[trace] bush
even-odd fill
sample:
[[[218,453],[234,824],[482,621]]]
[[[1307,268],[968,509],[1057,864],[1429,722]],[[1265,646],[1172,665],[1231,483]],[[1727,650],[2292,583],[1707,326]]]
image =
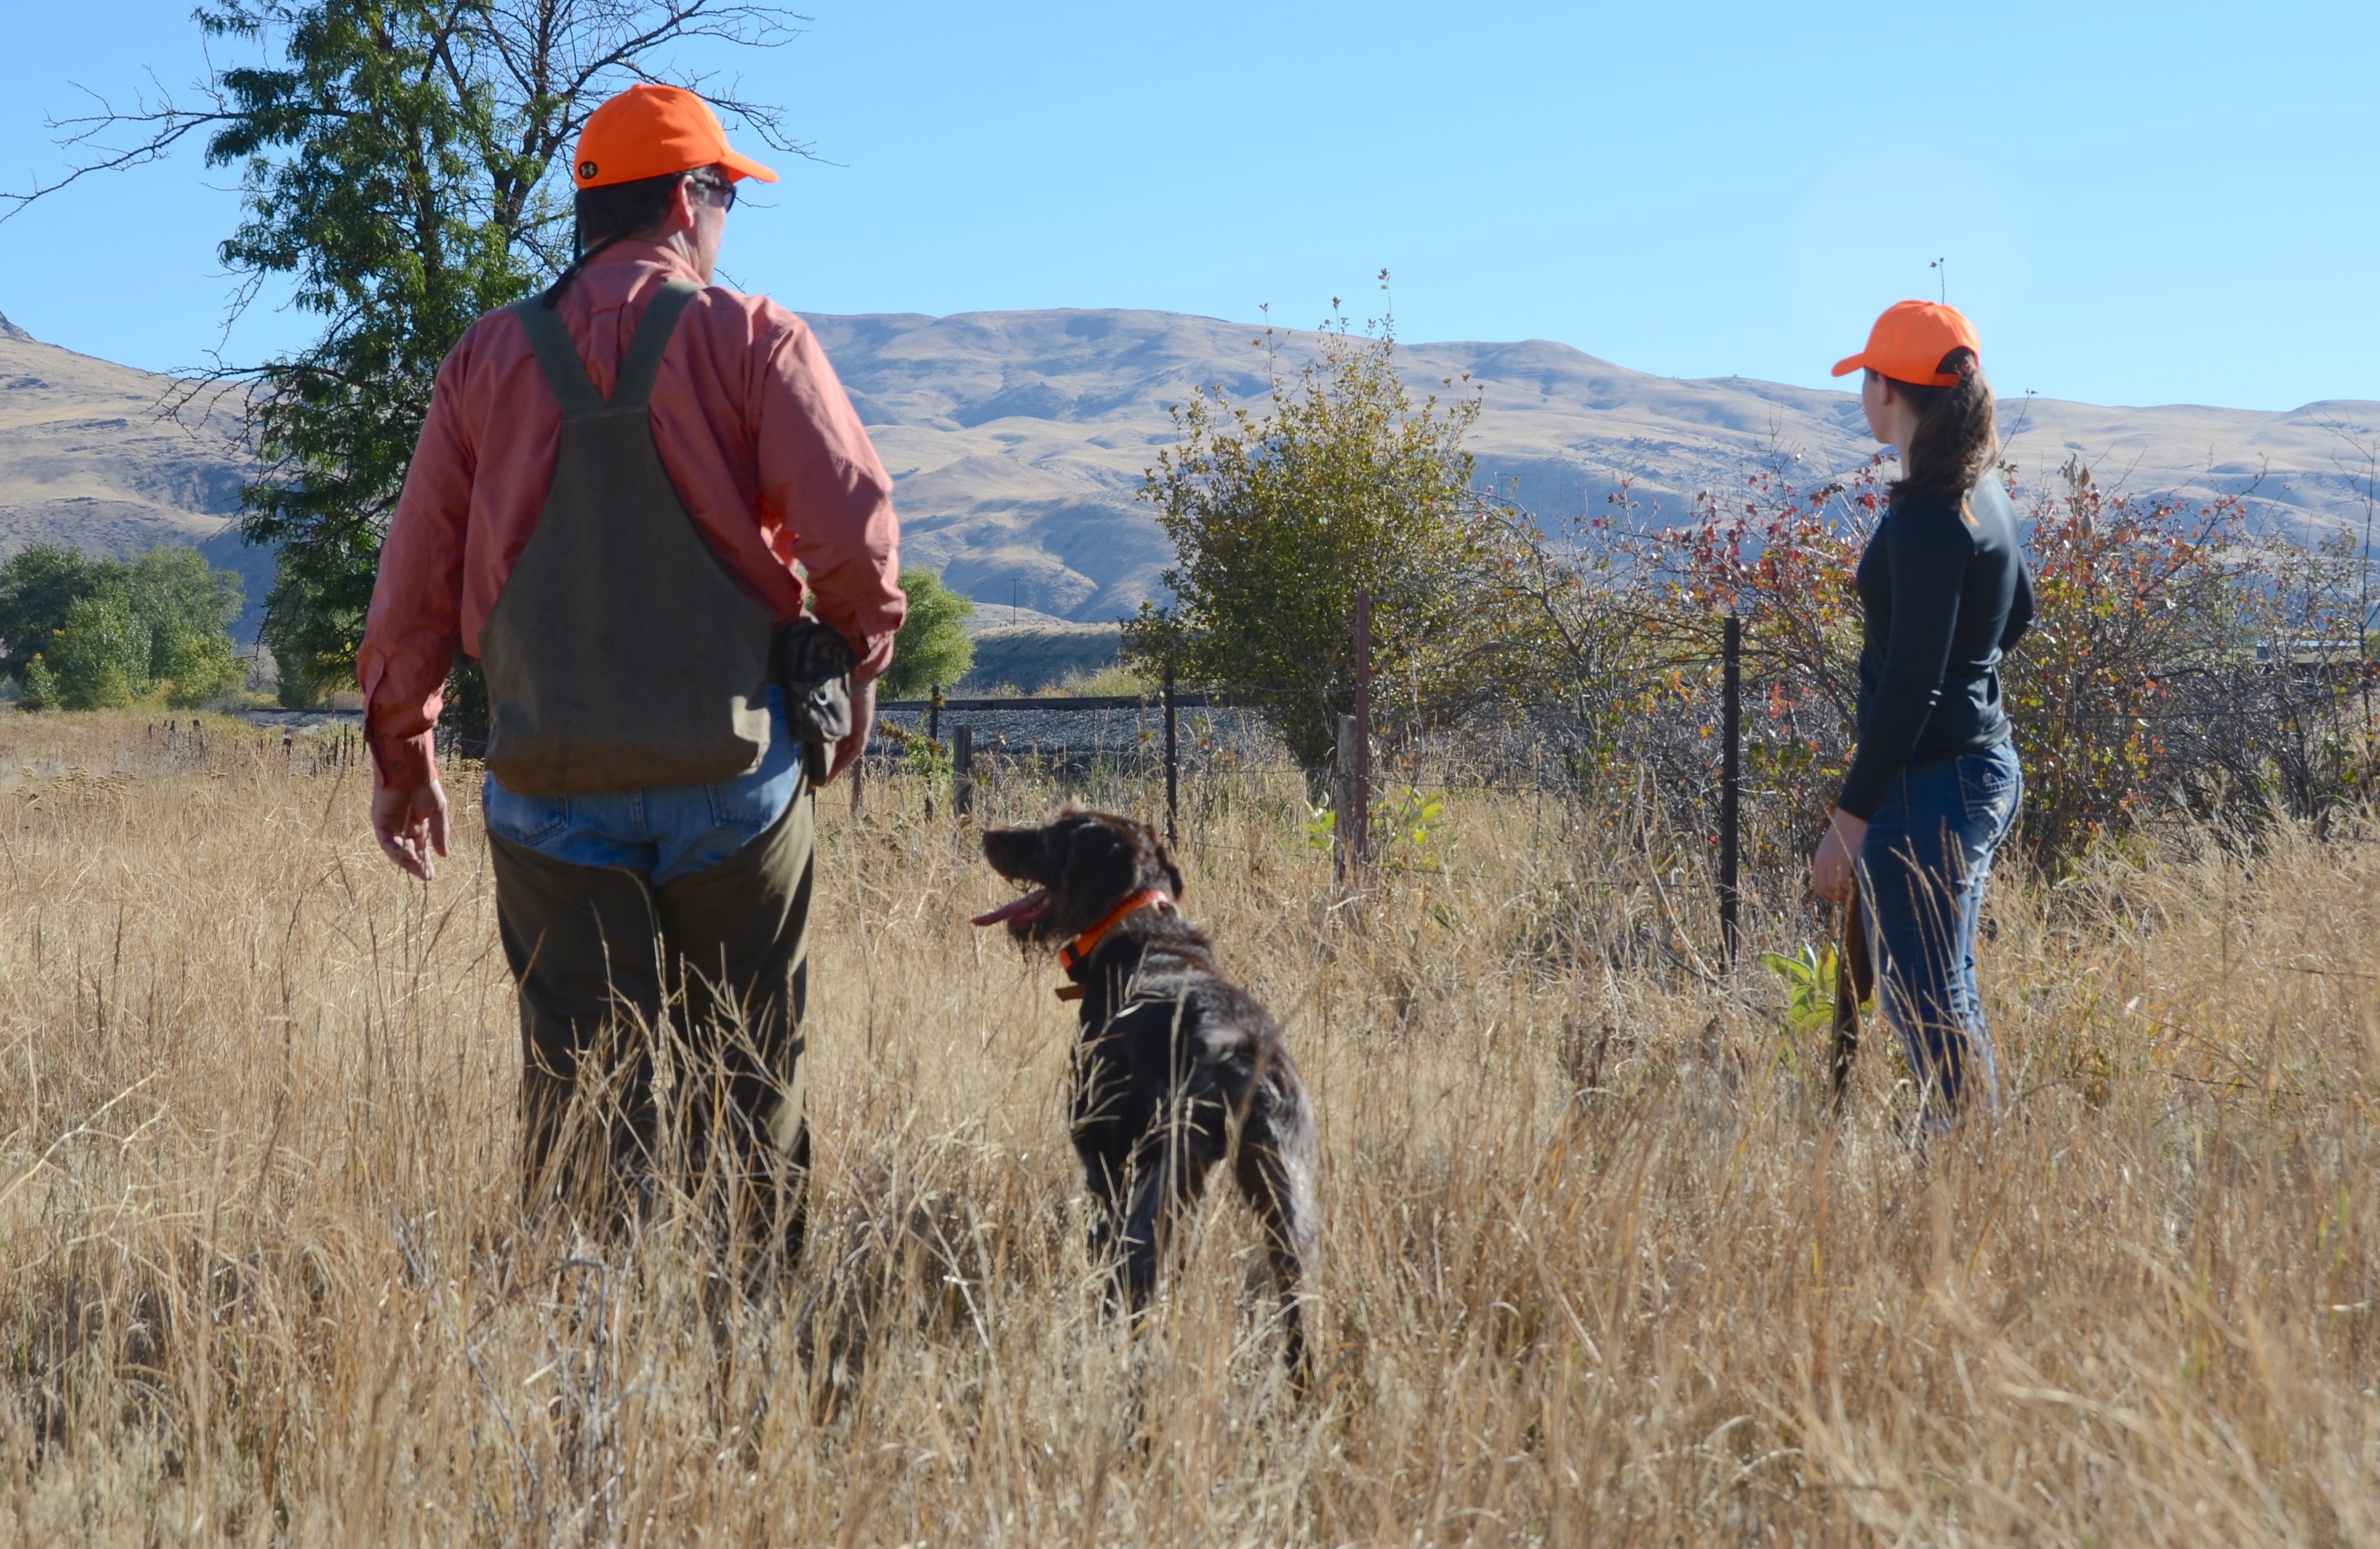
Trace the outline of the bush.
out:
[[[47,656],[57,674],[60,704],[70,710],[124,707],[149,693],[150,641],[121,592],[111,590],[77,599],[68,611],[66,625],[55,633]]]
[[[27,662],[18,676],[22,686],[18,703],[20,709],[34,711],[56,707],[59,700],[59,686],[56,675],[49,667],[42,654],[35,652]]]
[[[1171,661],[1184,684],[1264,694],[1267,717],[1295,760],[1314,777],[1334,760],[1339,717],[1351,710],[1357,593],[1369,590],[1376,719],[1392,736],[1453,722],[1474,707],[1483,654],[1491,649],[1504,615],[1474,583],[1499,572],[1504,526],[1471,488],[1475,464],[1463,443],[1480,409],[1475,395],[1444,406],[1432,395],[1415,404],[1396,372],[1392,333],[1351,333],[1343,317],[1321,336],[1320,357],[1288,381],[1274,357],[1269,411],[1259,420],[1210,386],[1172,412],[1183,440],[1163,451],[1141,490],[1176,550],[1177,563],[1162,575],[1174,599],[1164,606],[1148,603],[1123,628],[1123,662],[1155,680]]]
[[[167,705],[178,708],[197,708],[216,696],[240,688],[247,679],[248,664],[237,654],[229,637],[220,632],[205,635],[179,635],[172,637],[163,660]]]
[[[2038,864],[2057,872],[2096,840],[2168,805],[2255,823],[2281,811],[2315,820],[2372,787],[2372,739],[2347,691],[2362,672],[2360,563],[2351,546],[2250,539],[2240,496],[2196,504],[2107,493],[2078,462],[2065,469],[2063,490],[2011,491],[2025,528],[2036,604],[2034,624],[2001,667],[2004,696],[2026,777],[2022,843]],[[1775,467],[1750,475],[1740,501],[1703,496],[1694,523],[1653,541],[1667,550],[1666,575],[1648,601],[1681,634],[1710,639],[1714,616],[1734,611],[1745,620],[1745,765],[1750,782],[1782,801],[1784,829],[1816,834],[1848,763],[1854,739],[1862,623],[1853,574],[1885,506],[1880,456],[1847,478],[1803,490]],[[2335,671],[2268,659],[2305,641],[2348,643]],[[1717,673],[1705,666],[1682,685],[1693,698],[1712,694]]]
[[[974,600],[947,587],[937,572],[921,567],[904,568],[898,582],[908,599],[908,611],[897,637],[893,662],[878,682],[879,696],[891,700],[923,696],[933,684],[953,685],[968,673],[974,661],[974,645],[965,626],[976,612]]]

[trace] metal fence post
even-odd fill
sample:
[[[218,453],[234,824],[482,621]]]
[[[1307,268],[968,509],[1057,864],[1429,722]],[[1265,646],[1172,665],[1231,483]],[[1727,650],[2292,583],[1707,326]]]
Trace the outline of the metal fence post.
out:
[[[1371,622],[1372,596],[1367,587],[1357,591],[1355,619],[1355,668],[1353,764],[1351,771],[1351,862],[1359,877],[1368,866],[1371,800],[1370,736]]]
[[[1742,633],[1740,617],[1731,612],[1723,621],[1723,737],[1718,874],[1718,903],[1724,962],[1732,967],[1739,949],[1739,829],[1741,789],[1741,679]]]
[[[953,801],[954,815],[962,820],[971,815],[974,796],[973,763],[974,736],[972,724],[963,724],[954,728],[953,743]]]
[[[1166,790],[1166,835],[1168,846],[1178,847],[1178,748],[1174,665],[1169,660],[1165,665],[1162,683],[1163,692],[1164,753]]]

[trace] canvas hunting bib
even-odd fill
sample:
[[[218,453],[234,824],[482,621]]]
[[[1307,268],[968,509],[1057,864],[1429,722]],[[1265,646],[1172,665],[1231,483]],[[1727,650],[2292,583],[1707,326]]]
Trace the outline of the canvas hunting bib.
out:
[[[699,287],[679,278],[667,283],[646,307],[608,402],[596,391],[559,316],[534,297],[515,307],[563,415],[556,470],[540,517],[488,617],[480,644],[491,702],[487,766],[505,788],[524,794],[554,795],[731,780],[757,768],[771,737],[767,696],[774,630],[771,613],[736,582],[693,524],[658,454],[647,404],[675,321]]]

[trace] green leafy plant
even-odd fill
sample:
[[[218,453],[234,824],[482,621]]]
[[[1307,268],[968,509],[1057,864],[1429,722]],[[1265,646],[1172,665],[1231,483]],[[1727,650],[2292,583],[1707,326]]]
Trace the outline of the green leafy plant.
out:
[[[1374,855],[1380,865],[1393,871],[1428,871],[1439,868],[1432,850],[1445,809],[1444,794],[1430,795],[1409,784],[1391,802],[1376,805],[1372,817]]]
[[[149,694],[151,642],[121,591],[112,588],[76,600],[69,609],[66,625],[54,634],[47,656],[57,674],[60,705],[70,709],[121,708]]]
[[[885,742],[901,752],[908,768],[932,785],[947,782],[954,772],[952,753],[947,744],[891,720],[880,720],[875,731]]]
[[[1337,814],[1327,803],[1305,805],[1299,827],[1310,851],[1329,853],[1336,842]]]
[[[1822,948],[1805,941],[1792,956],[1771,951],[1760,953],[1758,962],[1780,976],[1788,996],[1786,1020],[1789,1031],[1799,1036],[1829,1025],[1835,1010],[1838,963],[1837,949],[1830,942]]]
[[[243,605],[243,585],[237,574],[213,568],[195,550],[163,546],[129,562],[92,559],[67,550],[36,546],[0,564],[0,630],[28,695],[32,694],[31,674],[37,662],[45,682],[39,699],[70,708],[120,707],[161,692],[176,708],[194,708],[239,685],[247,672],[226,631]],[[30,648],[30,630],[46,623],[38,649]]]
[[[0,565],[0,650],[6,654],[0,667],[21,684],[29,662],[48,649],[53,635],[66,624],[68,611],[77,600],[94,594],[124,569],[117,562],[96,558],[63,545],[34,544],[20,551]]]

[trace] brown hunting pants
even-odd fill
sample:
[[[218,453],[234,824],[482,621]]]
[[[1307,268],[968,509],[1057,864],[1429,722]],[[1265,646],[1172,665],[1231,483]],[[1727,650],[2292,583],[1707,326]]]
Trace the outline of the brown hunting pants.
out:
[[[518,989],[522,1033],[525,1192],[529,1203],[621,1205],[614,1186],[677,1182],[727,1212],[730,1227],[748,1247],[783,1246],[789,1261],[800,1253],[809,1149],[803,1103],[803,1019],[814,865],[814,795],[804,789],[776,824],[719,865],[655,887],[632,871],[565,864],[492,835],[500,938]]]

